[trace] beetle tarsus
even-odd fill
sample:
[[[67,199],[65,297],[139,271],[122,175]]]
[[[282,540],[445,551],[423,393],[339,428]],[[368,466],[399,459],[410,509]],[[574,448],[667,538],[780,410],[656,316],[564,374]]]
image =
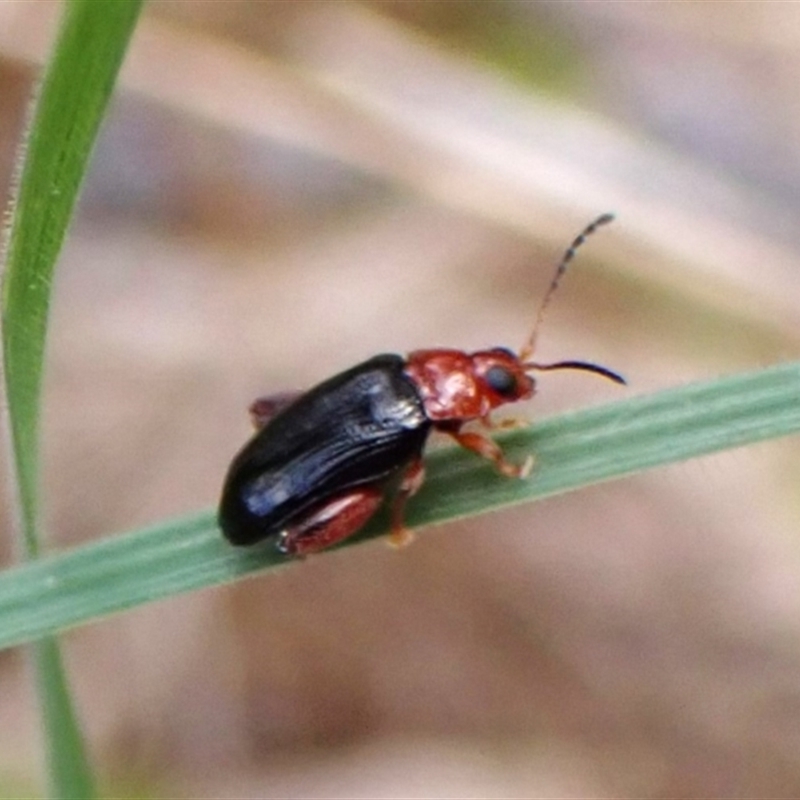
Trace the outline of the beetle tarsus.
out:
[[[528,478],[533,469],[535,462],[535,457],[530,453],[523,462],[518,465],[517,474],[510,477],[516,477],[523,479]]]
[[[521,418],[513,417],[506,417],[499,420],[494,420],[488,415],[481,419],[481,424],[489,430],[513,430],[526,428],[530,426],[530,421]]]
[[[407,546],[413,542],[415,538],[415,533],[410,529],[406,527],[399,528],[393,528],[387,540],[389,546],[395,549],[401,549]]]

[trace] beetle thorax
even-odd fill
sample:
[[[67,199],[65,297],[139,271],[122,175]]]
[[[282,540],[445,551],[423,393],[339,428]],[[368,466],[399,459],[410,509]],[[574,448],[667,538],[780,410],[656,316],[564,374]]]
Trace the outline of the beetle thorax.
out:
[[[530,397],[533,393],[534,384],[514,354],[507,350],[497,349],[470,354],[456,350],[436,349],[415,351],[408,355],[405,371],[418,388],[428,418],[435,422],[444,421],[466,421],[486,417],[491,410],[501,405]],[[510,393],[501,394],[494,390],[487,381],[487,374],[494,366],[506,371],[513,380],[514,390]]]

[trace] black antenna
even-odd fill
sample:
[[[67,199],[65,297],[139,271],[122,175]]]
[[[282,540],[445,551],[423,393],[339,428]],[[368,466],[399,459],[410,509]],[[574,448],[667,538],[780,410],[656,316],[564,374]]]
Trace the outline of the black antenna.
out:
[[[538,310],[533,329],[528,339],[522,347],[519,353],[520,360],[525,361],[535,352],[536,339],[539,328],[544,316],[545,311],[563,276],[569,264],[573,259],[577,251],[589,237],[600,227],[613,221],[614,215],[610,213],[606,213],[597,218],[587,226],[573,241],[564,254],[557,268],[554,276]]]
[[[622,385],[627,385],[625,379],[620,375],[605,367],[592,363],[572,360],[568,360],[549,364],[540,364],[532,362],[526,362],[524,365],[526,369],[541,371],[564,369],[570,369],[581,370],[597,374]]]

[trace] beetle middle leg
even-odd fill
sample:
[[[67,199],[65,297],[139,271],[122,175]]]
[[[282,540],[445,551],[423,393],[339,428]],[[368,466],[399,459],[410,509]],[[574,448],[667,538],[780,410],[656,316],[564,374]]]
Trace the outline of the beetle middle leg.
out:
[[[336,497],[317,509],[300,522],[281,533],[277,546],[280,551],[288,555],[301,556],[322,550],[347,538],[357,532],[375,513],[381,504],[384,495],[380,489],[364,487]]]
[[[530,473],[533,467],[534,459],[532,455],[528,455],[524,461],[520,464],[508,461],[499,445],[489,437],[477,432],[464,432],[456,428],[444,428],[444,432],[451,436],[458,444],[486,459],[492,461],[496,468],[502,475],[512,478],[526,478]]]
[[[409,545],[414,538],[414,532],[405,526],[404,519],[404,513],[407,502],[420,488],[424,482],[425,470],[423,459],[417,458],[408,466],[395,496],[391,511],[391,530],[389,540],[390,545],[397,548]]]

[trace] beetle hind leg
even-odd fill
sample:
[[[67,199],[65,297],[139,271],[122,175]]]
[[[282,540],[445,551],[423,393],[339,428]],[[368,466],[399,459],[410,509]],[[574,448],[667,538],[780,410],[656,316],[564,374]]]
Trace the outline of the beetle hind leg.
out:
[[[248,409],[252,423],[255,429],[259,430],[265,426],[271,419],[281,411],[290,405],[303,393],[299,392],[286,392],[282,393],[260,397],[251,403]]]
[[[276,547],[285,555],[300,556],[317,552],[333,545],[356,533],[375,513],[381,504],[384,494],[376,488],[361,488],[335,498],[326,503],[300,522],[281,533]]]

